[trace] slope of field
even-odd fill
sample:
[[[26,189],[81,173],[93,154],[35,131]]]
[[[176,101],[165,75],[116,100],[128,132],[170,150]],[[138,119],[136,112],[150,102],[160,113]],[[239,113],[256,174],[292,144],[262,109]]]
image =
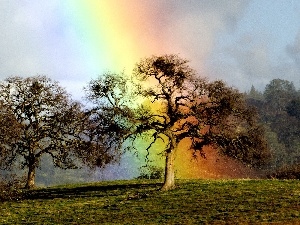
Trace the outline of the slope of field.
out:
[[[0,210],[0,224],[254,224],[300,224],[300,182],[295,180],[291,181],[267,180],[177,180],[177,189],[167,192],[158,191],[161,183],[157,181],[133,180],[131,181],[115,181],[52,187],[29,191],[23,200],[2,202]]]

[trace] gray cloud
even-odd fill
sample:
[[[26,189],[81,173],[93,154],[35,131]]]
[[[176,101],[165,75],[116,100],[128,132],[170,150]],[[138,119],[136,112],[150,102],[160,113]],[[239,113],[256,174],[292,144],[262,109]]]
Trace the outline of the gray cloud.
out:
[[[1,1],[0,17],[1,25],[1,32],[0,47],[1,51],[0,58],[0,76],[21,75],[32,75],[32,72],[36,73],[43,71],[40,58],[43,57],[40,53],[40,49],[43,48],[43,33],[45,33],[45,29],[49,26],[48,22],[48,18],[54,18],[50,16],[52,10],[53,14],[53,9],[48,1],[44,3],[38,3],[43,5],[39,11],[35,10],[38,6],[36,1],[31,2],[25,1]]]
[[[239,36],[228,44],[218,49],[214,49],[211,57],[208,62],[210,75],[215,78],[219,78],[225,80],[227,83],[236,87],[243,91],[247,91],[253,85],[262,91],[270,81],[277,78],[288,80],[293,82],[297,88],[300,88],[300,80],[299,76],[300,72],[300,32],[295,38],[294,42],[288,45],[280,51],[278,51],[280,55],[275,55],[273,51],[274,46],[273,43],[276,42],[276,37],[272,37],[267,31],[259,33],[245,33]]]
[[[86,45],[85,41],[78,33],[74,25],[66,23],[63,18],[61,1],[55,0],[48,1],[8,0],[2,0],[0,8],[0,20],[1,24],[0,41],[0,78],[15,75],[27,76],[39,74],[44,74],[61,81],[71,89],[75,86],[78,94],[78,86],[85,83],[87,78],[101,72],[93,68],[94,64],[88,52],[84,51]],[[134,38],[138,40],[145,46],[155,43],[156,48],[145,54],[179,53],[182,57],[186,57],[192,61],[192,66],[199,70],[203,70],[203,63],[205,59],[211,52],[218,33],[222,31],[233,31],[236,25],[249,1],[233,0],[229,2],[225,0],[217,0],[163,1],[159,0],[149,1],[128,0],[121,2],[116,0],[116,5],[123,4],[127,5],[128,9],[138,9],[143,10],[136,12],[140,21],[136,24],[143,24],[143,27],[136,27],[134,20],[131,29],[135,29],[137,34]],[[130,16],[131,11],[127,11],[124,16]],[[140,57],[147,57],[147,54]],[[139,3],[141,7],[136,7]]]
[[[3,0],[0,6],[0,22],[1,26],[0,39],[0,80],[10,76],[31,76],[39,74],[47,75],[56,80],[59,80],[71,92],[79,99],[82,94],[77,87],[85,85],[87,76],[89,71],[85,62],[86,58],[82,52],[78,52],[80,48],[79,46],[84,44],[78,36],[73,27],[66,24],[61,13],[61,1],[54,0],[44,1],[39,1]]]
[[[291,58],[299,69],[300,69],[300,32],[299,30],[298,34],[295,39],[294,43],[287,45],[286,50],[287,53]]]
[[[171,18],[169,24],[167,24],[167,29],[165,33],[166,37],[167,49],[169,51],[176,51],[173,53],[181,53],[185,56],[191,59],[193,65],[201,69],[201,67],[197,66],[203,62],[211,52],[215,43],[217,35],[221,32],[232,32],[236,26],[237,22],[241,17],[249,1],[241,1],[237,0],[228,2],[224,0],[223,1],[195,0],[193,1],[177,1],[172,5],[173,11],[168,16]]]
[[[153,54],[177,53],[181,56],[191,61],[191,66],[203,74],[215,79],[223,79],[229,84],[245,90],[249,89],[252,84],[263,88],[270,79],[282,76],[283,72],[285,78],[297,81],[300,68],[300,32],[293,42],[288,45],[282,53],[282,60],[274,60],[271,43],[276,39],[267,31],[239,31],[240,22],[243,18],[252,1],[248,0],[189,0],[185,1],[169,0],[155,0],[151,1],[131,0],[115,0],[116,7],[120,4],[130,9],[123,15],[129,17],[133,12],[137,15],[128,28],[129,33],[133,31],[134,39],[139,41],[139,46],[154,46],[153,49],[148,49],[142,57],[146,57]],[[40,74],[44,74],[58,80],[72,92],[78,94],[78,88],[85,85],[89,78],[103,72],[98,68],[94,68],[97,63],[85,48],[87,40],[78,33],[74,24],[70,24],[63,19],[62,2],[58,0],[41,1],[15,0],[2,0],[0,7],[0,54],[0,79],[12,75],[26,76]],[[225,42],[219,46],[219,42]]]
[[[270,53],[268,43],[264,38],[260,38],[256,35],[250,34],[249,33],[243,35],[237,40],[223,48],[217,50],[212,57],[214,59],[210,64],[210,70],[214,77],[222,78],[231,85],[232,85],[243,90],[247,90],[253,85],[262,89],[265,85],[271,78],[273,74],[273,66],[270,59]]]

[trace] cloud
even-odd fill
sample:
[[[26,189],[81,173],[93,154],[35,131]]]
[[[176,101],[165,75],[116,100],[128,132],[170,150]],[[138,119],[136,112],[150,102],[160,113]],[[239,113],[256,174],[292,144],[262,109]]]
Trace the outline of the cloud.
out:
[[[267,36],[262,34],[260,38],[255,34],[246,33],[238,37],[238,39],[227,45],[223,46],[219,49],[215,49],[212,59],[209,63],[209,70],[213,77],[225,80],[229,84],[234,86],[244,91],[248,89],[253,85],[259,88],[263,88],[268,81],[272,78],[274,70],[270,57],[269,45],[266,39],[263,37]]]
[[[216,36],[218,40],[212,51],[212,53],[206,62],[208,70],[209,76],[215,79],[220,79],[224,80],[230,85],[237,87],[242,91],[246,91],[250,89],[252,85],[261,90],[273,79],[279,78],[288,80],[293,82],[297,88],[300,88],[300,82],[299,78],[300,68],[300,47],[299,14],[300,4],[295,2],[289,3],[280,0],[270,6],[270,2],[255,1],[250,2],[241,20],[237,21],[236,32],[228,32],[227,36],[224,32]]]
[[[51,27],[51,23],[59,22],[53,20],[55,8],[54,7],[54,1],[40,2],[42,1],[10,1],[1,1],[0,15],[1,27],[0,50],[1,48],[0,61],[0,76],[5,77],[12,75],[35,75],[34,73],[42,72],[44,70],[41,61],[41,57],[43,57],[41,49],[43,48],[45,36],[48,28]]]
[[[233,32],[247,5],[248,5],[249,1],[242,1],[236,0],[228,2],[229,1],[193,0],[191,1],[172,1],[172,11],[167,14],[169,23],[166,24],[165,33],[167,51],[182,54],[191,60],[193,65],[201,69],[200,65],[206,59],[213,49],[216,39],[220,32]]]
[[[131,32],[137,45],[142,49],[146,49],[141,57],[146,57],[155,54],[178,54],[182,57],[189,59],[193,67],[198,70],[202,70],[204,61],[212,51],[214,47],[216,39],[221,32],[230,33],[235,31],[237,23],[242,17],[250,1],[246,0],[242,1],[238,0],[233,0],[229,2],[225,0],[192,0],[186,1],[168,0],[154,0],[150,1],[130,0],[113,1],[118,2],[120,7],[126,9],[122,11],[125,19],[132,18],[127,27],[128,31]]]
[[[13,75],[28,76],[39,74],[45,74],[57,80],[61,80],[65,85],[74,86],[84,85],[88,76],[94,76],[98,72],[91,61],[92,59],[84,49],[86,45],[85,41],[77,31],[75,26],[65,21],[62,2],[57,0],[45,1],[14,0],[1,0],[0,12],[1,31],[0,36],[0,79]],[[134,16],[128,25],[128,32],[134,33],[134,41],[139,40],[137,44],[142,47],[151,46],[141,57],[146,57],[152,54],[179,53],[182,57],[192,60],[192,66],[199,70],[203,69],[203,63],[212,50],[218,33],[222,31],[233,31],[236,25],[249,1],[234,0],[229,3],[225,0],[211,1],[213,0],[167,1],[156,0],[150,1],[128,0],[124,1],[116,1],[116,5],[125,9],[119,19]],[[75,92],[79,93],[77,87]]]
[[[281,49],[274,50],[274,44],[277,40],[267,32],[255,33],[244,33],[234,38],[230,43],[215,49],[208,63],[209,71],[212,77],[225,80],[229,84],[243,91],[249,91],[252,85],[262,91],[271,80],[278,78],[287,80],[293,82],[297,88],[300,88],[300,82],[299,78],[300,68],[300,32],[295,38],[294,42],[285,46]]]
[[[126,31],[131,33],[133,42],[141,49],[140,57],[147,57],[153,54],[164,54],[175,53],[191,61],[190,65],[202,74],[206,75],[214,79],[221,79],[243,90],[249,89],[252,84],[263,88],[270,79],[280,76],[284,73],[286,79],[297,80],[300,69],[300,31],[293,43],[289,43],[274,60],[273,43],[277,41],[276,37],[269,31],[243,29],[244,18],[253,2],[249,0],[196,0],[179,1],[175,0],[156,0],[150,1],[142,0],[115,0],[115,5],[124,9],[119,19],[128,21]],[[13,75],[29,76],[39,74],[44,74],[58,80],[72,92],[78,95],[78,87],[85,85],[89,78],[103,72],[96,69],[94,59],[85,48],[88,44],[78,31],[75,24],[70,23],[64,18],[66,9],[61,1],[57,0],[43,1],[31,0],[2,0],[0,7],[0,20],[1,24],[0,41],[0,79]],[[264,27],[268,26],[261,21]]]
[[[290,44],[286,46],[286,51],[289,56],[294,62],[296,66],[300,69],[300,30],[299,30],[298,34],[295,38],[294,43]]]
[[[17,0],[13,1],[7,0],[1,1],[0,12],[1,31],[0,36],[0,80],[10,76],[33,76],[39,74],[46,75],[55,80],[62,81],[63,85],[70,91],[75,94],[77,99],[81,98],[82,93],[78,92],[78,86],[87,84],[83,81],[88,72],[86,64],[84,64],[81,52],[78,52],[80,48],[73,47],[82,45],[80,38],[71,26],[66,23],[63,17],[61,1],[54,0],[48,1],[25,1]]]

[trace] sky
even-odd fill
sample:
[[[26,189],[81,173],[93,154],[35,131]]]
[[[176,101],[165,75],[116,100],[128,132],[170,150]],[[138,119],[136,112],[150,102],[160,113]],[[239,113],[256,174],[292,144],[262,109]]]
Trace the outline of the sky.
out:
[[[82,88],[91,80],[108,71],[131,73],[133,65],[142,58],[162,54],[177,54],[181,57],[190,60],[190,65],[202,76],[208,77],[210,80],[221,79],[242,91],[248,91],[252,85],[262,90],[270,80],[277,78],[293,81],[296,87],[300,88],[300,1],[294,0],[190,0],[183,1],[171,0],[63,0],[0,0],[0,79],[4,79],[10,76],[23,76],[46,75],[60,82],[77,100],[83,96]]]
[[[190,61],[190,66],[196,70],[199,76],[204,76],[211,80],[221,79],[229,85],[237,88],[242,92],[250,90],[252,85],[261,90],[273,79],[278,78],[292,81],[298,90],[300,86],[300,1],[296,0],[150,0],[0,0],[0,81],[10,76],[26,76],[45,75],[59,82],[77,100],[81,100],[84,95],[83,88],[92,79],[96,78],[106,71],[131,73],[133,66],[142,58],[164,54],[176,54]]]

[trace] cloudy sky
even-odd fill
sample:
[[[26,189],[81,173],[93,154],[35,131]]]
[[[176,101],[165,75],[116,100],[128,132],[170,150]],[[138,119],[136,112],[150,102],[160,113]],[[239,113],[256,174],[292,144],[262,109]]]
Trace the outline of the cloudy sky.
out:
[[[27,76],[43,74],[61,82],[74,97],[78,99],[83,95],[82,88],[91,79],[108,70],[119,72],[120,68],[124,68],[129,72],[126,63],[122,63],[127,56],[135,60],[155,54],[175,53],[190,60],[191,66],[197,70],[201,76],[207,76],[211,79],[221,79],[243,91],[249,90],[252,85],[262,89],[271,79],[278,78],[293,81],[296,87],[300,89],[300,1],[296,0],[186,0],[182,1],[174,0],[72,0],[0,0],[0,80],[12,75]],[[122,50],[122,54],[115,50],[116,46]],[[99,12],[94,6],[99,3]],[[89,9],[97,16],[92,17]]]

